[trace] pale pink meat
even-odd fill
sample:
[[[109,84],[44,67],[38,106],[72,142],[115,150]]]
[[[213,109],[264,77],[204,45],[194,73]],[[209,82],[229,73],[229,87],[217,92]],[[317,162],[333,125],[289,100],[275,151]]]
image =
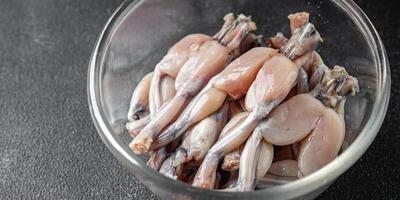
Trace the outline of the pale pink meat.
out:
[[[344,139],[345,131],[345,124],[342,116],[338,115],[334,110],[328,108],[323,111],[320,121],[317,124],[315,128],[306,138],[301,141],[300,146],[300,152],[298,160],[298,165],[300,172],[301,176],[305,176],[310,174],[321,168],[336,158]]]
[[[203,43],[197,51],[193,53],[188,60],[184,63],[176,77],[175,82],[176,95],[167,103],[163,105],[159,111],[134,139],[129,146],[136,154],[142,154],[148,151],[153,141],[166,126],[173,121],[174,118],[179,115],[186,106],[190,99],[198,93],[207,83],[213,76],[222,71],[228,61],[230,56],[230,52],[239,47],[241,41],[246,33],[256,29],[254,22],[249,18],[239,14],[237,26],[227,32],[221,41],[207,41]],[[174,137],[171,141],[177,137]]]
[[[153,74],[152,72],[144,76],[142,80],[138,83],[135,89],[131,98],[127,117],[129,121],[132,121],[137,120],[141,118],[143,113],[148,109],[149,99],[149,94],[150,86]]]
[[[275,145],[288,145],[297,142],[306,137],[309,132],[313,129],[321,116],[322,112],[325,108],[320,101],[308,94],[301,94],[293,97],[287,101],[276,107],[266,119],[262,120],[259,124],[259,128],[263,135],[264,139],[271,143]]]

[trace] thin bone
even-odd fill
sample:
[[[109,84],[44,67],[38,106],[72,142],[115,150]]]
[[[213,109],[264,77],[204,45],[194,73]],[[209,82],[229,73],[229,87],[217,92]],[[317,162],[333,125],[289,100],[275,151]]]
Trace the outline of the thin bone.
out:
[[[290,24],[291,33],[294,34],[294,32],[298,29],[302,27],[309,22],[309,13],[305,12],[299,12],[297,13],[296,13],[288,15],[288,17]]]
[[[310,23],[308,23],[299,29],[296,29],[292,36],[284,47],[282,47],[281,52],[291,59],[294,60],[299,57],[306,54],[306,53],[314,51],[319,44],[323,41],[318,31],[316,30],[314,25]]]
[[[223,17],[224,21],[224,23],[220,30],[213,36],[213,39],[219,40],[223,39],[222,38],[228,31],[232,26],[235,20],[235,17],[233,13],[228,13]]]
[[[161,87],[161,81],[163,76],[168,75],[173,78],[177,78],[176,77],[184,63],[196,52],[204,42],[212,40],[212,38],[206,35],[202,34],[190,34],[179,41],[170,48],[168,52],[156,66],[154,72],[150,87],[149,102],[149,108],[152,119],[163,104],[162,100]]]
[[[256,179],[259,179],[265,176],[265,175],[268,171],[272,163],[274,156],[274,152],[273,145],[269,143],[263,139],[261,143],[260,151],[258,161],[256,173]]]
[[[251,136],[247,141],[245,146],[240,160],[240,164],[238,180],[237,185],[238,191],[250,191],[254,190],[256,179],[261,178],[265,175],[269,168],[272,162],[273,156],[273,149],[272,145],[268,143],[263,141],[262,137],[262,133],[256,129]]]
[[[300,152],[298,161],[299,173],[300,177],[306,176],[316,171],[335,159],[338,153],[343,142],[345,131],[345,127],[343,118],[339,115],[332,109],[325,109],[318,124],[317,124],[315,128],[300,144]]]
[[[262,131],[264,139],[271,143],[275,145],[288,145],[299,141],[307,135],[313,128],[318,121],[321,113],[324,108],[320,101],[307,94],[301,94],[293,97],[280,105],[265,119],[260,122],[258,126],[260,131]]]

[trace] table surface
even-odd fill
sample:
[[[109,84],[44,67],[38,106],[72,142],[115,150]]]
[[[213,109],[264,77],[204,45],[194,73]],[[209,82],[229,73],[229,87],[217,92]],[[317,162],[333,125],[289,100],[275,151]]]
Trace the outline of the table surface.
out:
[[[110,153],[100,139],[91,120],[87,103],[86,86],[86,75],[89,58],[96,39],[106,21],[122,0],[105,1],[101,0],[70,0],[66,1],[48,0],[0,0],[0,180],[0,199],[154,199],[158,198],[125,170]],[[400,175],[400,136],[399,132],[400,108],[400,83],[396,83],[400,76],[400,72],[397,68],[400,63],[400,13],[394,0],[376,1],[358,0],[357,2],[364,10],[376,26],[386,46],[391,65],[392,81],[391,101],[385,121],[376,139],[363,157],[318,198],[320,199],[399,199]]]

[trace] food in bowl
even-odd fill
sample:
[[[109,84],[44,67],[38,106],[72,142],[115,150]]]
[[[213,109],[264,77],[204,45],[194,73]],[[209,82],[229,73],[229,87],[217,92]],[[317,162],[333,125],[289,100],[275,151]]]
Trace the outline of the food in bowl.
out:
[[[125,126],[134,138],[130,145],[135,154],[151,153],[148,166],[171,178],[185,182],[197,187],[230,191],[251,191],[255,189],[288,182],[311,174],[335,159],[340,150],[345,135],[344,106],[347,95],[355,95],[359,90],[357,79],[348,74],[344,67],[336,66],[329,70],[316,50],[323,40],[313,24],[309,22],[309,13],[299,12],[288,16],[290,24],[291,36],[288,40],[281,32],[269,39],[251,33],[256,30],[256,25],[249,16],[228,14],[224,18],[224,23],[219,31],[213,37],[202,34],[191,34],[176,43],[156,66],[153,72],[145,76],[133,92],[127,117],[129,121]]]

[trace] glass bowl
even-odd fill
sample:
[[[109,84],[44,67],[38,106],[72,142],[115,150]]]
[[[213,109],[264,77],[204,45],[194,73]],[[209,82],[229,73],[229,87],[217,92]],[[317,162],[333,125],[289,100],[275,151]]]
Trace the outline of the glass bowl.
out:
[[[88,75],[88,92],[89,104],[93,120],[103,141],[118,160],[157,195],[164,199],[219,199],[223,198],[238,199],[284,199],[297,198],[308,199],[313,198],[322,192],[337,178],[356,162],[371,144],[379,130],[386,113],[390,91],[390,75],[388,62],[383,44],[372,24],[358,6],[352,0],[319,0],[305,1],[281,0],[277,1],[255,0],[250,1],[240,0],[168,0],[146,0],[140,1],[126,0],[115,12],[109,20],[100,35],[95,47],[90,61]],[[277,31],[282,31],[289,36],[289,27],[287,14],[305,10],[311,14],[310,21],[314,23],[325,41],[318,50],[328,65],[340,64],[359,80],[361,91],[357,96],[349,98],[346,105],[346,138],[340,155],[332,162],[318,171],[304,178],[287,184],[252,192],[238,193],[203,190],[165,177],[146,166],[146,156],[137,156],[127,147],[131,139],[125,131],[124,126],[130,96],[137,82],[147,73],[151,71],[170,46],[187,34],[198,32],[213,35],[222,24],[222,17],[228,12],[249,14],[258,25],[257,33],[272,37]]]

